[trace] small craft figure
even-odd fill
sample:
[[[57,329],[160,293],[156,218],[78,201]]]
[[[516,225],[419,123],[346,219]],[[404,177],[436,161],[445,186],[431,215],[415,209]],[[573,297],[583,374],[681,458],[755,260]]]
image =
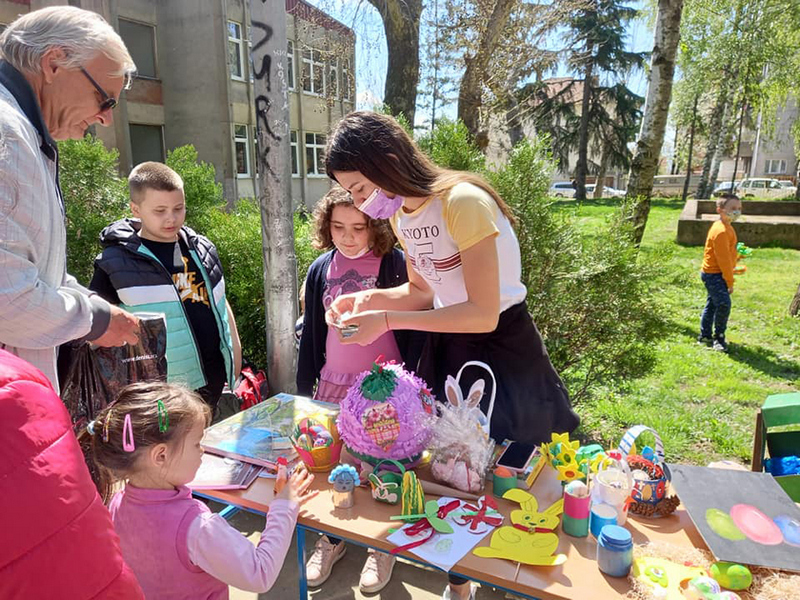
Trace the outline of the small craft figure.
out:
[[[359,476],[355,468],[350,465],[338,465],[330,474],[328,478],[329,483],[333,484],[333,503],[336,508],[349,508],[353,506],[354,502],[354,488],[360,484]]]
[[[543,512],[539,512],[536,498],[524,490],[518,488],[507,491],[503,498],[520,503],[521,509],[512,511],[510,517],[512,526],[503,526],[493,532],[489,547],[479,547],[472,551],[475,555],[488,558],[501,558],[528,565],[551,566],[563,564],[566,560],[565,554],[553,554],[557,550],[559,539],[555,531],[559,523],[559,516],[563,509],[563,497]]]

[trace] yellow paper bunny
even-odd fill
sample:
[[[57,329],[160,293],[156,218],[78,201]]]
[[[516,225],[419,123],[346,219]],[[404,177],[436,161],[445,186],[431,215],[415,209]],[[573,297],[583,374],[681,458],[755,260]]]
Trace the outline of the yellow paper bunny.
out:
[[[538,503],[535,497],[522,489],[516,488],[506,492],[502,497],[521,504],[521,510],[513,510],[510,515],[512,526],[503,526],[493,532],[489,547],[478,547],[472,552],[479,557],[501,558],[529,565],[550,566],[559,565],[566,561],[566,554],[554,554],[558,546],[558,537],[554,530],[558,527],[560,514],[563,510],[563,497],[553,504],[543,512],[538,512]]]

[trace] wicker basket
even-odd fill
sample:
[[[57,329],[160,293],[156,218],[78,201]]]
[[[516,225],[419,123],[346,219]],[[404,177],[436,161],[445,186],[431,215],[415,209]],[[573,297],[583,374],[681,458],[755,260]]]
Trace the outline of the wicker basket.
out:
[[[633,477],[633,486],[631,496],[633,501],[628,512],[641,516],[654,517],[670,514],[676,510],[680,502],[671,487],[671,473],[665,461],[664,446],[659,434],[654,430],[643,425],[638,425],[629,429],[624,435],[620,443],[619,448],[625,458],[632,473],[646,473],[647,477]],[[655,453],[654,460],[650,460],[640,455],[630,453],[636,439],[645,431],[651,431],[655,437]]]

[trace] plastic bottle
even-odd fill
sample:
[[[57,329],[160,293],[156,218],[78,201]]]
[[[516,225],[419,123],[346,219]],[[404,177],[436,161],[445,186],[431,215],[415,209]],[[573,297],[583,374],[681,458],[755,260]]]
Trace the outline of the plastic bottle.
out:
[[[612,577],[626,577],[632,568],[633,551],[633,544],[630,532],[625,528],[615,525],[606,525],[602,529],[598,538],[597,553],[597,560],[600,571]]]

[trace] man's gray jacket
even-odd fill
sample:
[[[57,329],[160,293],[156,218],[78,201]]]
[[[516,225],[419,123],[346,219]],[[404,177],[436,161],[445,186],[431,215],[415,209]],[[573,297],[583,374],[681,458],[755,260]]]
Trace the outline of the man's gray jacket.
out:
[[[95,339],[104,333],[110,321],[110,309],[107,303],[79,284],[76,279],[66,273],[66,234],[64,206],[58,182],[58,150],[46,127],[34,92],[22,74],[5,61],[0,60],[0,347],[11,351],[43,371],[57,389],[56,353],[58,345],[76,339]]]

